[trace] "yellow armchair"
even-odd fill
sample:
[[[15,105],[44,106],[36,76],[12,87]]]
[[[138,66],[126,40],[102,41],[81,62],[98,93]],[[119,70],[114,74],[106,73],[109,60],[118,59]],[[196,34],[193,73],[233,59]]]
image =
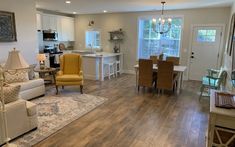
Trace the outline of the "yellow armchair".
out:
[[[56,79],[56,90],[58,95],[58,86],[62,86],[62,89],[64,86],[73,85],[80,85],[80,90],[82,94],[83,92],[83,85],[84,79],[83,81],[82,63],[82,59],[80,55],[78,54],[67,54],[60,56],[60,71],[57,72]]]

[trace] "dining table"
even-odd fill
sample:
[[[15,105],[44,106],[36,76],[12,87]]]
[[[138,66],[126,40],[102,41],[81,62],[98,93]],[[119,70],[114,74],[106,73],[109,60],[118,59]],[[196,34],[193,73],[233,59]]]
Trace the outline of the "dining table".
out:
[[[186,71],[187,67],[187,66],[178,65],[174,65],[174,72],[179,74],[179,78],[177,80],[177,84],[178,82],[176,89],[177,87],[177,94],[179,94],[182,89],[183,83],[183,73]],[[134,66],[136,74],[136,86],[138,86],[138,77],[139,65],[137,64],[135,65]],[[158,68],[157,64],[153,64],[153,71],[156,72],[157,72]]]

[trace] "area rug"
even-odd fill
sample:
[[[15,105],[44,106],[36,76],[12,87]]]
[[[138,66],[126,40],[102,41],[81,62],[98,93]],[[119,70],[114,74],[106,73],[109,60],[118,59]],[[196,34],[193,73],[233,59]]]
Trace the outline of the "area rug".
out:
[[[91,95],[85,94],[73,94],[75,95],[65,96],[47,96],[33,100],[31,101],[38,105],[38,126],[37,130],[32,131],[20,137],[12,142],[16,144],[20,147],[26,147],[34,145],[39,142],[43,140],[64,127],[65,126],[96,108],[107,100],[107,98],[99,97]]]

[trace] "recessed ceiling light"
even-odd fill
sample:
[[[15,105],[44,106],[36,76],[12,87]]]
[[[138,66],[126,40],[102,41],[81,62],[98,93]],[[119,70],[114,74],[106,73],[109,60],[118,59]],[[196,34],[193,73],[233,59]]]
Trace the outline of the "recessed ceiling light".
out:
[[[72,2],[68,0],[64,2],[67,4],[70,4]]]
[[[77,12],[73,12],[73,14],[77,14]]]
[[[108,10],[103,10],[104,13],[108,12],[106,11]]]

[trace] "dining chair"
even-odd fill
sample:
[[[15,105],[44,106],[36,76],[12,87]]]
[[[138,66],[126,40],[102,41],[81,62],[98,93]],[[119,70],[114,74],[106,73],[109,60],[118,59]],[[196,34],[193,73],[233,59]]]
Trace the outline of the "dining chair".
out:
[[[177,74],[174,74],[174,66],[173,62],[167,61],[158,61],[158,65],[157,78],[157,89],[160,90],[172,90],[174,91],[176,84],[177,78],[178,78]]]
[[[179,62],[180,58],[178,57],[168,56],[167,58],[166,56],[166,61],[169,61],[173,62],[174,65],[179,65]]]
[[[223,85],[225,85],[227,74],[227,72],[226,71],[222,69],[218,70],[212,69],[207,69],[207,75],[205,76],[203,76],[202,81],[202,85],[200,91],[199,102],[201,99],[202,95],[205,90],[205,88],[208,88],[208,95],[207,95],[208,97],[210,93],[210,89],[214,89],[218,90]]]
[[[160,54],[158,59],[162,61],[163,61],[164,54],[162,54],[164,53]]]
[[[138,87],[138,92],[140,88],[140,86],[144,87],[153,88],[154,83],[156,82],[156,78],[153,74],[153,61],[149,59],[139,59],[139,72]]]
[[[158,62],[158,56],[151,55],[150,58],[153,62],[153,64],[157,64]]]

